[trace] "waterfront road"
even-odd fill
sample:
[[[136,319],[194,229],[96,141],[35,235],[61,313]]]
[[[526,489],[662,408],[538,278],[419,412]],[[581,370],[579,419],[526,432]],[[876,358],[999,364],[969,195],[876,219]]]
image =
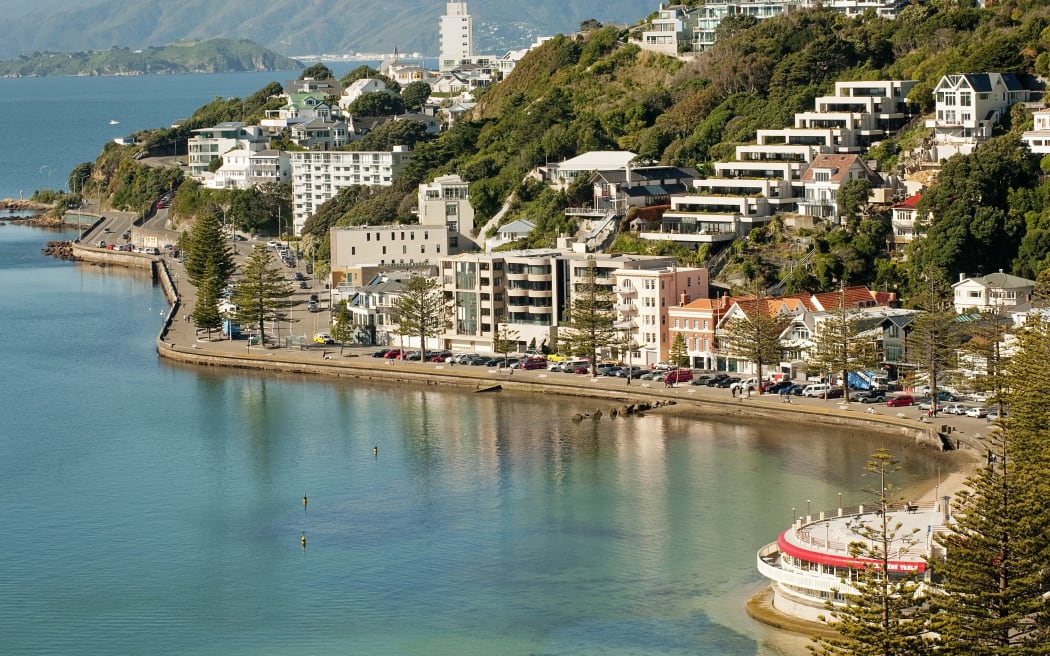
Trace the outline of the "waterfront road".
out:
[[[383,367],[388,375],[396,371],[425,377],[429,373],[465,378],[480,386],[502,381],[562,387],[578,394],[593,390],[596,396],[628,395],[632,398],[675,399],[679,402],[715,406],[729,411],[727,404],[734,404],[743,414],[776,414],[794,410],[831,417],[837,415],[884,417],[897,426],[943,430],[947,426],[950,438],[983,453],[988,435],[997,428],[987,420],[950,415],[929,418],[917,407],[888,407],[884,404],[843,403],[841,399],[831,400],[791,397],[790,405],[779,395],[753,395],[749,397],[734,397],[730,390],[683,384],[668,388],[658,381],[633,380],[629,386],[624,378],[581,375],[535,370],[519,370],[441,363],[389,360],[370,357],[379,347],[355,345],[323,345],[314,343],[312,338],[315,332],[330,332],[329,295],[323,284],[307,276],[307,289],[300,289],[293,279],[296,269],[285,268],[293,293],[279,322],[266,324],[268,346],[249,346],[247,339],[228,340],[216,331],[210,336],[194,328],[191,317],[195,300],[193,287],[187,284],[180,263],[166,258],[180,294],[181,306],[164,338],[163,347],[231,357],[264,356],[285,362],[331,367],[373,371]],[[313,313],[306,311],[310,294],[319,294],[322,311]],[[241,260],[248,254],[250,243],[239,242]],[[295,336],[299,341],[287,342],[288,335]],[[274,254],[275,266],[281,266]]]

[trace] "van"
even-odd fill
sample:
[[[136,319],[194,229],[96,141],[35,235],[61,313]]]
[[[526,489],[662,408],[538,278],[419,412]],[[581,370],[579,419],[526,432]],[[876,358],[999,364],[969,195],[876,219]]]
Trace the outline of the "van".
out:
[[[665,375],[664,380],[665,383],[676,383],[687,382],[693,380],[693,373],[692,369],[676,369],[670,371]]]
[[[559,371],[570,373],[574,373],[581,368],[589,368],[590,364],[589,360],[583,359],[573,359],[571,360],[565,360],[560,363]]]
[[[819,384],[810,384],[805,387],[802,392],[802,396],[811,397],[822,397],[826,395],[830,389],[830,385],[825,383],[821,383]]]

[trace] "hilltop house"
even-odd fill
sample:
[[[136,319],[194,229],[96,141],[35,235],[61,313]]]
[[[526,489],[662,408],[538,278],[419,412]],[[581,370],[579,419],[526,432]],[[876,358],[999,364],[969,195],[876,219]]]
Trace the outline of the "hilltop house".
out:
[[[1018,77],[1010,73],[982,73],[978,74],[952,74],[943,76],[933,90],[936,101],[935,118],[926,121],[926,127],[933,129],[936,151],[934,155],[936,162],[958,153],[969,154],[980,144],[991,138],[994,127],[1013,104],[1031,100],[1032,92]]]
[[[984,311],[999,307],[1010,310],[1026,308],[1031,303],[1035,281],[1007,274],[1001,270],[996,273],[970,279],[964,274],[960,274],[960,280],[952,285],[954,308],[958,314]]]
[[[838,218],[837,195],[842,185],[849,180],[867,180],[873,188],[882,187],[884,183],[881,176],[870,169],[857,154],[842,154],[824,153],[816,157],[801,178],[805,191],[805,196],[798,204],[798,213],[820,218]]]

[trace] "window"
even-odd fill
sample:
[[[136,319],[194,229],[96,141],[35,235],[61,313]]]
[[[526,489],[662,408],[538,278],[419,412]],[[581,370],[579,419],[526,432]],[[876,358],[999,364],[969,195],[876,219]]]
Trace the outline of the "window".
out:
[[[384,246],[382,248],[382,254],[385,255],[387,254],[387,248],[388,247]]]
[[[677,318],[674,319],[674,323],[673,325],[675,329],[678,329],[679,327],[679,319]]]
[[[356,255],[356,247],[352,246],[351,249],[351,256]]]

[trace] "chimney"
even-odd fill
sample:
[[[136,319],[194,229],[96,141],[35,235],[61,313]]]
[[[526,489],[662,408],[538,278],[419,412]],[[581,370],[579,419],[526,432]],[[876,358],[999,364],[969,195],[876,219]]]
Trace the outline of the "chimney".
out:
[[[686,306],[690,301],[690,297],[688,293],[684,292],[680,294],[680,306]]]
[[[960,272],[959,277],[959,282],[962,282],[966,280],[966,274],[962,272]]]

